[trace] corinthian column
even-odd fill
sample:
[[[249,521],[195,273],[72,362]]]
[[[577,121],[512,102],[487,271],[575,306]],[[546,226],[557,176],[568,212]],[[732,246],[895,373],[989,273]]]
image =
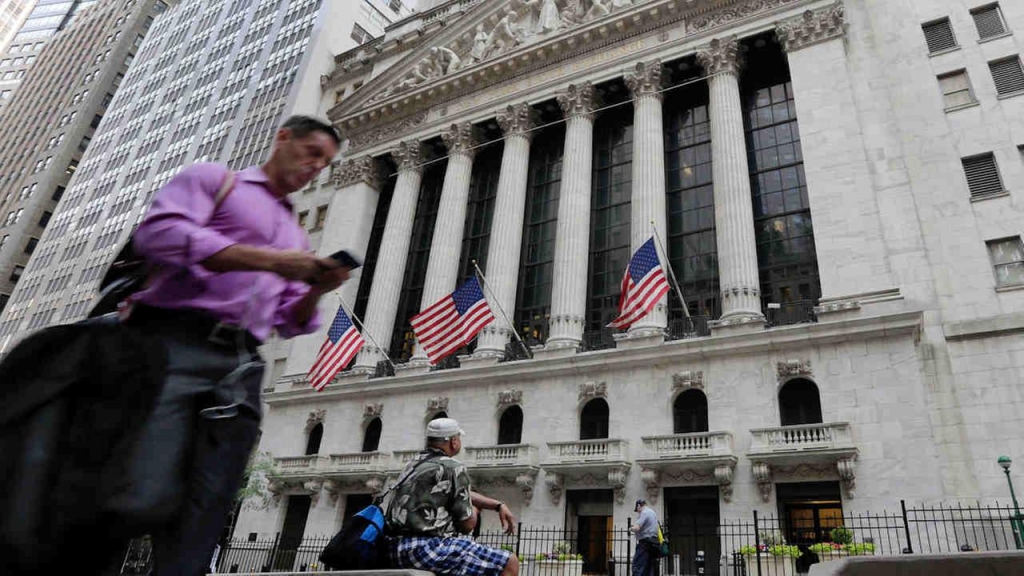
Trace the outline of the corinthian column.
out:
[[[489,245],[486,271],[488,294],[512,320],[514,316],[528,180],[528,171],[533,122],[533,109],[526,103],[508,107],[496,117],[505,137],[505,142],[500,171]],[[504,353],[504,348],[510,337],[510,330],[503,318],[499,317],[497,321],[485,328],[479,338],[475,357],[486,358],[501,358]]]
[[[390,343],[402,287],[418,196],[422,178],[422,147],[418,141],[405,141],[390,152],[398,165],[398,176],[390,205],[379,252],[364,321],[364,328],[376,342],[385,347]],[[356,367],[373,369],[387,351],[373,346],[368,338],[355,363]]]
[[[585,316],[589,245],[593,142],[593,86],[589,83],[569,86],[568,90],[556,96],[566,118],[566,131],[553,267],[553,289],[551,305],[550,334],[545,349],[575,349],[582,340]]]
[[[662,237],[666,234],[666,192],[664,158],[664,135],[661,88],[662,78],[662,67],[659,59],[645,63],[637,63],[634,74],[626,76],[625,81],[634,98],[634,113],[631,212],[631,252],[635,252],[653,235],[652,222]],[[629,337],[663,336],[667,322],[666,297],[662,297],[655,309],[632,325],[629,330]],[[659,248],[658,253],[667,276],[668,263],[667,256]]]
[[[441,134],[449,156],[434,228],[421,302],[421,311],[455,290],[458,275],[472,171],[474,138],[472,125],[468,122],[452,126]],[[414,365],[426,363],[426,354],[417,340],[410,364]]]
[[[753,220],[752,200],[738,79],[740,66],[738,44],[735,36],[716,40],[697,54],[698,61],[709,75],[710,113],[716,233],[721,291],[722,314],[718,326],[763,322],[764,318],[760,308],[760,294],[757,257]]]

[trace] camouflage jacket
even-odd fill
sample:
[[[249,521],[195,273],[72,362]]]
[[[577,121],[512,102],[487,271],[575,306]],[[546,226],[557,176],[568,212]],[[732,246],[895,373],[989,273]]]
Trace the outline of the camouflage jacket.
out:
[[[406,535],[449,536],[455,534],[454,523],[468,519],[472,514],[470,479],[463,464],[437,450],[429,449],[422,452],[406,466],[402,478],[420,461],[426,458],[432,459],[418,466],[415,470],[393,494],[386,515],[389,529],[396,534]]]

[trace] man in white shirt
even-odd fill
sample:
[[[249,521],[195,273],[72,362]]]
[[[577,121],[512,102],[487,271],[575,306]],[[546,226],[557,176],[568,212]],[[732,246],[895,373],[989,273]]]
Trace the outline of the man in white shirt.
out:
[[[648,507],[644,499],[637,499],[635,505],[635,510],[638,514],[637,520],[631,528],[637,538],[637,544],[632,565],[632,576],[656,576],[657,559],[660,546],[658,538],[658,529],[659,523],[657,515],[652,508]]]

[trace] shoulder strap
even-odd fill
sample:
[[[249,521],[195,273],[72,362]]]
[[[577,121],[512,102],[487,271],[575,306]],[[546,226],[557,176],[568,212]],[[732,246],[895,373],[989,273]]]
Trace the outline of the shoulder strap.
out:
[[[221,205],[233,189],[234,185],[235,176],[234,172],[229,169],[225,176],[219,189],[215,197],[215,211]]]
[[[410,470],[402,475],[397,482],[390,487],[383,493],[374,500],[381,503],[382,503],[389,494],[400,487],[415,471],[419,466],[439,456],[438,454],[432,454],[427,457],[415,463]]]

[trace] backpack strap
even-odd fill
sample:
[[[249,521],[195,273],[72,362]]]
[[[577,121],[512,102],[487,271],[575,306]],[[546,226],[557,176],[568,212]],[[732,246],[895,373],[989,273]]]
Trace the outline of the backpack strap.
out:
[[[374,499],[374,502],[378,504],[383,503],[384,499],[392,492],[397,489],[407,481],[419,466],[435,458],[440,457],[438,454],[432,454],[415,463],[409,471],[401,476],[397,482],[390,487],[383,493]]]

